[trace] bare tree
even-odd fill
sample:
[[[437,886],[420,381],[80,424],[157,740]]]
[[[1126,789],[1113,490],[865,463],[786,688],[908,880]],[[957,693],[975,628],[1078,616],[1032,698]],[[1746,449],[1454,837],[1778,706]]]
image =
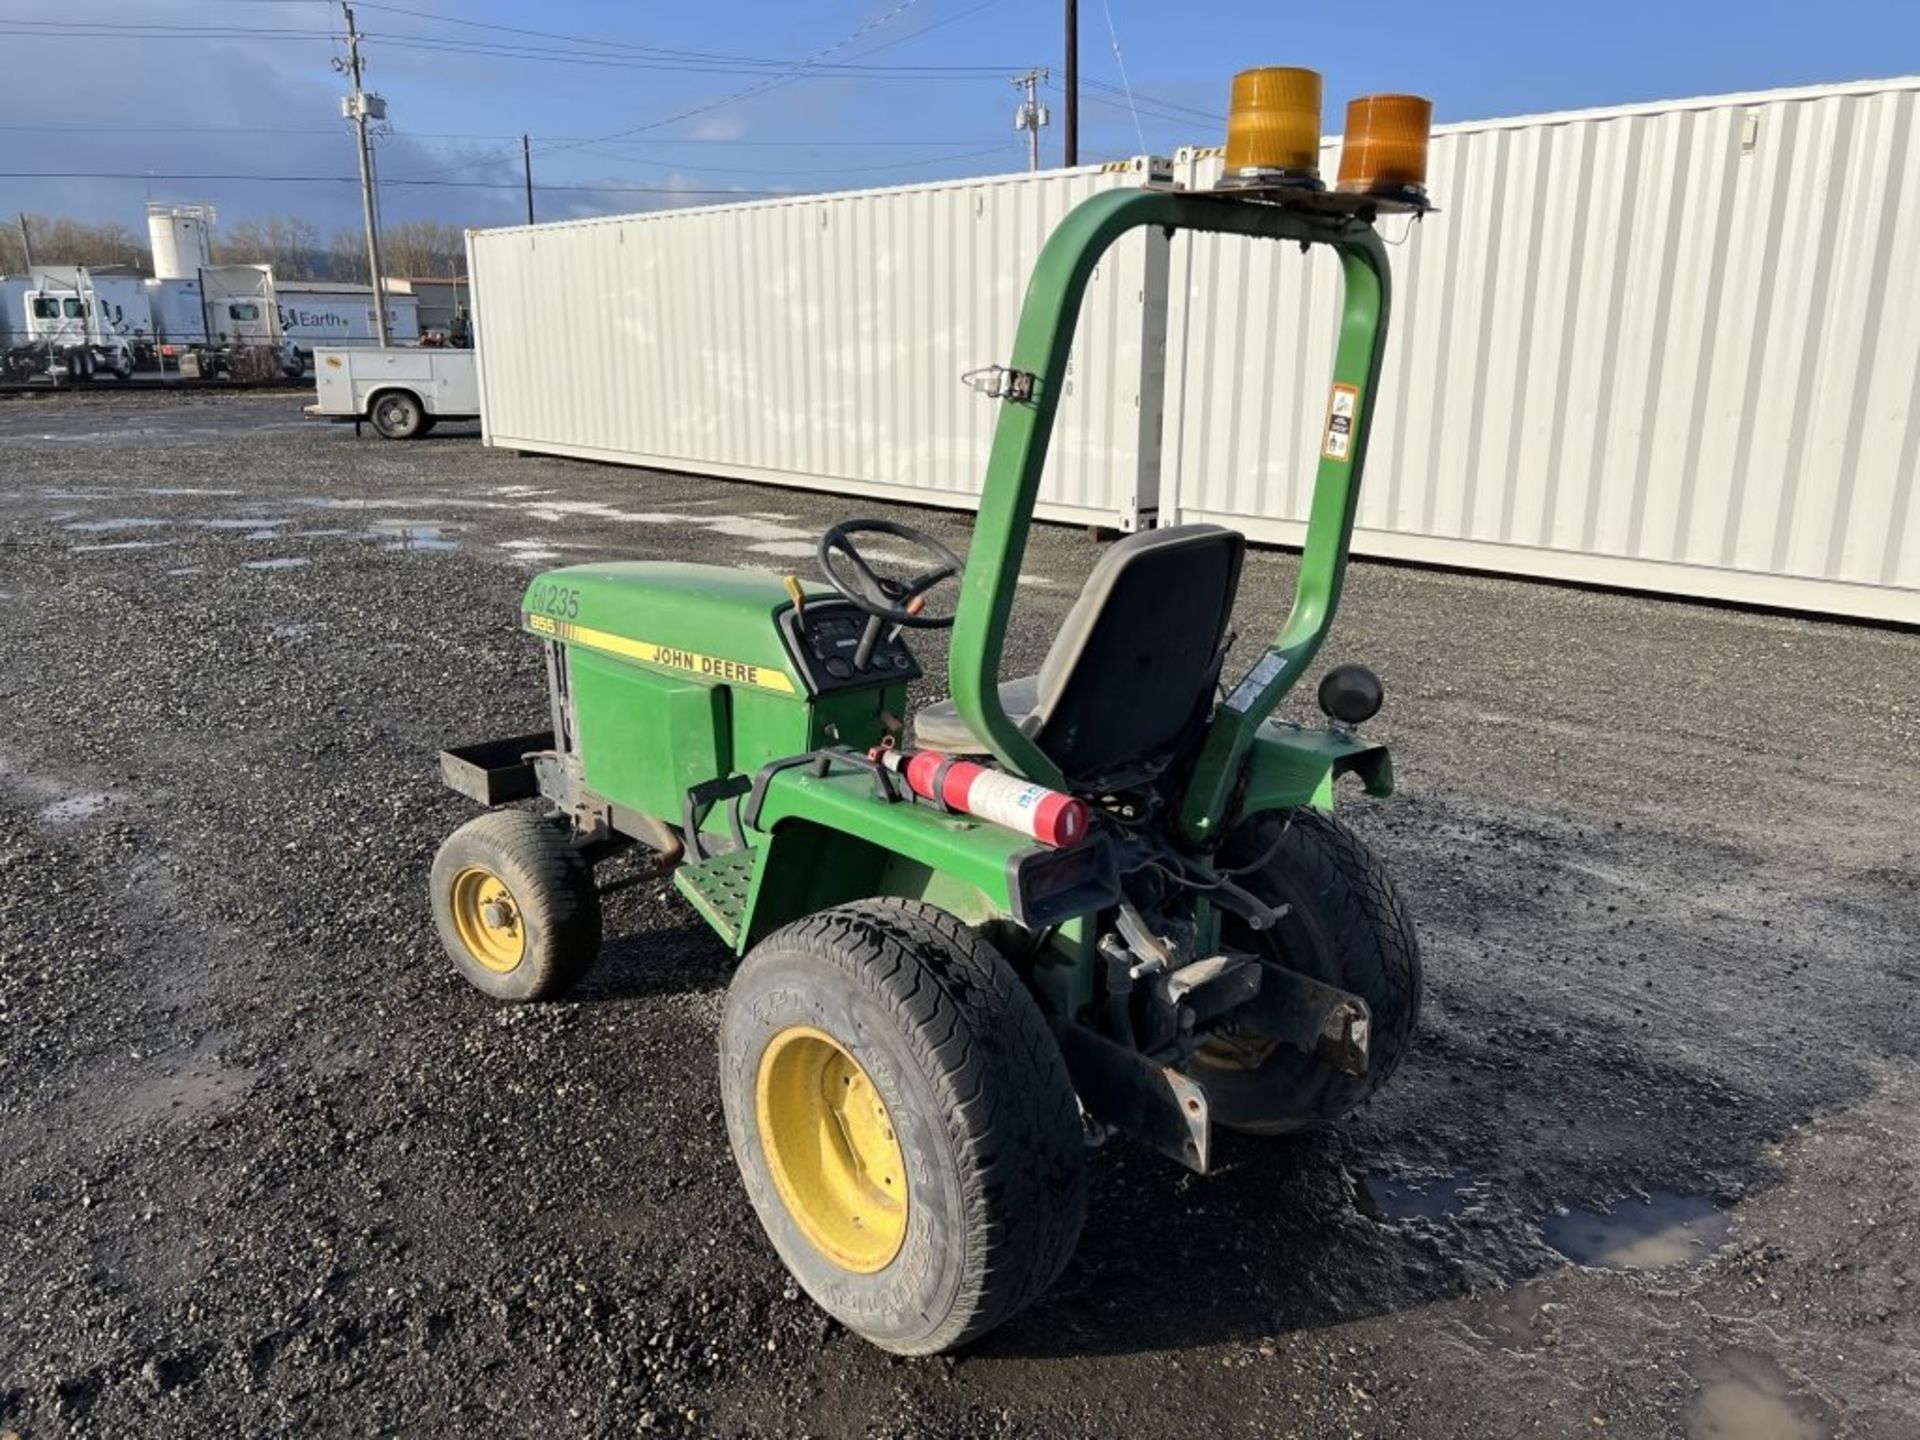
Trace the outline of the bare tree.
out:
[[[332,280],[365,284],[368,276],[364,234],[356,229],[337,229],[331,237],[328,246],[328,278]]]
[[[89,266],[130,265],[151,274],[150,254],[127,226],[114,222],[86,222],[67,217],[27,216],[35,264],[46,265],[85,265]],[[7,214],[0,221],[0,273],[17,274],[26,270],[26,259],[17,215]]]
[[[392,275],[412,278],[447,277],[464,273],[465,231],[458,225],[439,221],[417,220],[386,226],[382,236],[386,263]]]
[[[296,216],[283,215],[241,221],[228,226],[218,246],[218,256],[223,263],[265,264],[271,266],[276,277],[286,279],[324,279],[328,258],[322,250],[318,230],[311,222]]]

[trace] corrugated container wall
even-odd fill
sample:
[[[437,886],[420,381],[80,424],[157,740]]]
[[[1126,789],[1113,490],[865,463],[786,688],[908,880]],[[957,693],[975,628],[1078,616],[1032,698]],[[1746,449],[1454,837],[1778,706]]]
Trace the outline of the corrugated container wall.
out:
[[[1920,143],[1915,142],[1919,79],[1439,128],[1433,140],[1429,189],[1443,212],[1418,225],[1383,218],[1395,265],[1392,329],[1355,546],[1359,553],[1920,622]],[[1160,519],[1218,519],[1273,541],[1301,538],[1331,356],[1340,277],[1332,259],[1230,237],[1178,235],[1171,256],[1167,425]],[[1208,186],[1219,173],[1218,151],[1181,152],[1176,178]],[[1328,145],[1322,168],[1337,172],[1337,145]]]
[[[969,390],[961,374],[1007,360],[1029,272],[1045,239],[1073,206],[1098,191],[1145,182],[1147,162],[476,232],[468,240],[487,444],[911,501],[972,507],[980,488],[998,404]],[[1157,485],[1167,240],[1141,233],[1115,247],[1090,288],[1042,492],[1041,515],[1133,529],[1152,508]]]

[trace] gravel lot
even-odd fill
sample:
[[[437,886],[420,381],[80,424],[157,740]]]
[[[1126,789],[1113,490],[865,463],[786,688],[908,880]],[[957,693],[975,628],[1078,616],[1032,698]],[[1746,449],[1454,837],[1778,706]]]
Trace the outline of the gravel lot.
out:
[[[1336,1132],[1306,1141],[1228,1145],[1228,1171],[1205,1181],[1119,1143],[1095,1155],[1090,1221],[1078,1257],[1046,1302],[960,1358],[891,1361],[830,1324],[789,1284],[738,1190],[720,1121],[712,1047],[729,957],[669,891],[642,887],[610,900],[606,958],[575,1002],[509,1012],[467,990],[436,947],[424,890],[433,849],[471,810],[435,783],[439,746],[543,725],[543,677],[514,612],[531,571],[578,558],[661,556],[798,567],[822,527],[875,503],[513,456],[453,432],[394,446],[300,420],[297,397],[121,396],[0,401],[0,1436],[1038,1436],[1913,1436],[1920,1433],[1920,1324],[1913,1301],[1920,1120],[1914,999],[1920,976],[1920,635],[1360,564],[1328,655],[1379,669],[1402,794],[1346,811],[1400,878],[1425,941],[1430,1000],[1413,1055],[1387,1093]],[[1033,542],[1011,662],[1034,665],[1096,552],[1082,531],[1043,527]],[[1265,551],[1248,562],[1238,618],[1243,653],[1276,627],[1290,592],[1293,558]],[[897,511],[961,544],[963,517]],[[945,646],[920,646],[937,683]]]

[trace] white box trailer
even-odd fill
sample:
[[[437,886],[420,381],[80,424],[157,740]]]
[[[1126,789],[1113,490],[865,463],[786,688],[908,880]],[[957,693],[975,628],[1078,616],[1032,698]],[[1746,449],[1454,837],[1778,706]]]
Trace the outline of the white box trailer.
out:
[[[351,285],[325,285],[280,281],[276,288],[279,322],[285,335],[305,357],[311,357],[319,347],[379,346],[371,287]],[[412,345],[420,341],[419,302],[411,293],[388,293],[387,312],[390,344]]]
[[[472,232],[469,241],[485,442],[494,446],[970,509],[977,501],[998,405],[963,384],[963,374],[1007,361],[1027,277],[1042,244],[1067,211],[1091,194],[1164,175],[1166,162],[1136,162]],[[1157,486],[1166,240],[1159,233],[1128,236],[1104,259],[1090,288],[1041,492],[1040,516],[1131,530],[1151,520]]]
[[[426,434],[439,422],[478,419],[481,408],[475,356],[473,350],[429,347],[323,347],[315,353],[316,401],[304,409],[309,416],[338,421],[369,422],[384,439],[414,439]]]

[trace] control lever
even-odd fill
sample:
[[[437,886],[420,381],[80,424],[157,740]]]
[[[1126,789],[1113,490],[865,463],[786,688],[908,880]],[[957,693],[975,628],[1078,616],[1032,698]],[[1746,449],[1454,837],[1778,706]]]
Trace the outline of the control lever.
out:
[[[873,654],[879,643],[884,621],[883,617],[875,615],[869,618],[853,660],[855,671],[865,673],[869,668]],[[924,593],[912,597],[904,607],[908,614],[916,616],[923,611],[927,602]],[[899,638],[905,628],[902,623],[895,623],[885,632],[886,643],[891,644]]]
[[[854,671],[863,673],[868,670],[875,650],[879,642],[886,623],[881,616],[873,615],[868,618],[853,659]],[[896,635],[899,627],[895,627]]]

